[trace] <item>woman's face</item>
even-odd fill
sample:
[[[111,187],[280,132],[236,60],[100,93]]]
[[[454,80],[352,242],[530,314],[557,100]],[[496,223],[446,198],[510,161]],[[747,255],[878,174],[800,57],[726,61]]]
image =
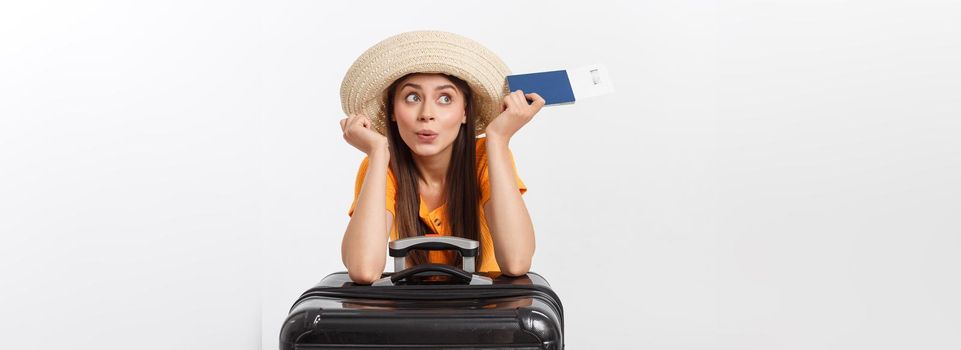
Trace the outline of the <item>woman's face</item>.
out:
[[[393,104],[393,113],[401,137],[415,155],[424,156],[436,155],[450,146],[456,138],[462,124],[466,123],[467,117],[465,111],[466,103],[463,92],[459,90],[453,82],[441,74],[414,74],[399,83],[396,88]]]

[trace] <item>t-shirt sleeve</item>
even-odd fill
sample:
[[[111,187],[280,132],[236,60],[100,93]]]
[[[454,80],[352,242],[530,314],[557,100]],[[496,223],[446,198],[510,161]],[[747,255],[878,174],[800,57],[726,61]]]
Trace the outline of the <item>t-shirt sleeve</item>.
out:
[[[355,188],[353,201],[348,212],[348,216],[352,216],[352,215],[356,208],[361,190],[363,186],[369,162],[369,157],[365,157],[362,162],[358,170],[355,182]],[[388,167],[388,177],[386,183],[386,208],[392,215],[396,216],[395,209],[395,194],[396,192],[392,173]]]
[[[483,141],[478,143],[478,148],[477,152],[480,154],[478,167],[479,169],[479,182],[481,193],[481,199],[480,201],[482,208],[490,198],[490,178],[488,170],[488,165],[485,142]],[[519,176],[512,152],[508,149],[515,180],[520,193],[522,195],[527,192],[527,187]]]

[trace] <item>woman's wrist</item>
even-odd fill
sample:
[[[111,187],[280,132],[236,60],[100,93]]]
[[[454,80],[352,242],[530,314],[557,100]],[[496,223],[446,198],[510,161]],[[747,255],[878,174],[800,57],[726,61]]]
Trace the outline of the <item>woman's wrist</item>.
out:
[[[389,147],[387,143],[374,147],[368,155],[371,161],[380,161],[388,164],[390,156]]]
[[[509,145],[510,139],[510,137],[505,137],[495,134],[490,133],[486,133],[487,143],[489,145]]]

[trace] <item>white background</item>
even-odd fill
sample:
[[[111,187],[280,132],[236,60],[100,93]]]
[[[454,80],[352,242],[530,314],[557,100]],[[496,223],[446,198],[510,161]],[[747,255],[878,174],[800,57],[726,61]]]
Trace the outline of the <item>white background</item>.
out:
[[[539,240],[533,270],[547,277],[565,304],[566,340],[571,349],[633,348],[640,349],[956,349],[961,347],[961,221],[961,65],[961,5],[955,1],[858,1],[464,2],[178,1],[174,2],[24,1],[0,6],[0,349],[235,349],[276,348],[279,328],[294,298],[327,274],[341,269],[339,249],[361,154],[341,139],[339,85],[349,65],[365,49],[389,35],[416,29],[442,29],[471,37],[497,52],[517,74],[605,63],[615,79],[616,94],[544,109],[510,142]]]

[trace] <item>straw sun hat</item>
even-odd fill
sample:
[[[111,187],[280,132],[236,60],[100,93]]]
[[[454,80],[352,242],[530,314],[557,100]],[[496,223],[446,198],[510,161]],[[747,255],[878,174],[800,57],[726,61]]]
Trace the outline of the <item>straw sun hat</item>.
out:
[[[478,135],[484,133],[487,124],[502,111],[502,98],[509,93],[505,77],[511,73],[506,64],[495,54],[477,42],[456,34],[440,31],[413,31],[399,34],[386,38],[368,49],[355,60],[342,81],[340,92],[343,111],[348,115],[361,114],[371,119],[373,129],[386,136],[386,89],[396,80],[410,73],[442,73],[454,76],[467,82],[473,94],[471,102],[478,113],[474,127]]]

